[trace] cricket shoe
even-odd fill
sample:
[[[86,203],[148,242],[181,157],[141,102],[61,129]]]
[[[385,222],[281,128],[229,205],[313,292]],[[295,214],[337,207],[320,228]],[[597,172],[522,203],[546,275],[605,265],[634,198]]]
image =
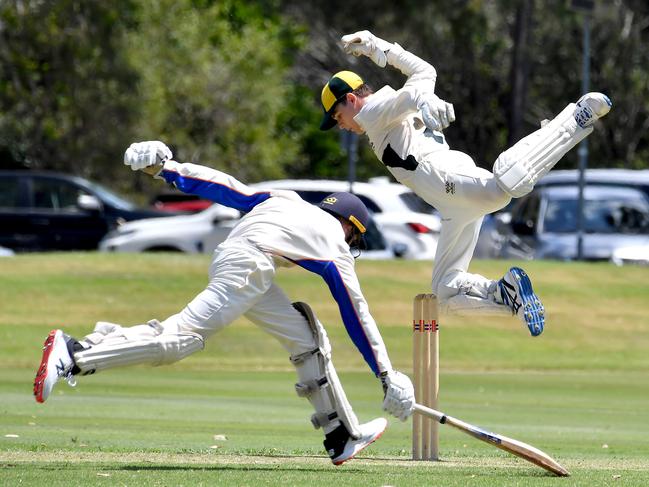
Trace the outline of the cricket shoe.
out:
[[[68,344],[72,339],[60,330],[52,330],[44,342],[42,359],[35,378],[33,392],[37,402],[42,403],[46,401],[50,394],[55,384],[61,379],[65,379],[70,386],[76,386],[76,381],[73,375],[74,362],[69,350]]]
[[[582,128],[586,128],[592,125],[597,120],[606,115],[610,110],[612,103],[610,99],[604,94],[596,92],[592,92],[584,95],[577,101],[574,111],[574,117],[578,125]]]
[[[363,424],[359,427],[361,435],[356,439],[352,438],[343,424],[327,435],[324,444],[325,448],[333,464],[338,466],[351,459],[358,453],[375,441],[382,435],[386,428],[388,421],[384,418],[378,418]]]
[[[517,267],[512,267],[498,283],[498,289],[502,303],[510,307],[513,314],[519,316],[528,328],[532,336],[538,336],[543,332],[544,326],[544,307],[540,300],[534,292],[529,278],[523,270]]]

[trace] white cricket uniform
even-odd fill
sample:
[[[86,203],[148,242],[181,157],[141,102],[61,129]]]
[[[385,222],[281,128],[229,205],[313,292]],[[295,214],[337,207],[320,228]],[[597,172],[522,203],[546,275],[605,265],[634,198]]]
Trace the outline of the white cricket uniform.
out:
[[[204,166],[167,161],[161,174],[163,178],[183,191],[247,212],[225,241],[216,248],[209,272],[209,285],[179,313],[163,321],[162,326],[170,329],[197,333],[206,338],[229,324],[242,314],[279,340],[286,350],[293,356],[314,350],[317,346],[312,331],[301,314],[292,307],[290,299],[273,281],[278,267],[297,265],[319,275],[324,279],[339,307],[341,318],[350,337],[376,375],[392,369],[384,343],[361,290],[354,268],[354,259],[351,254],[340,222],[330,214],[303,200],[294,191],[256,191],[227,174]]]
[[[460,295],[471,297],[453,305],[455,311],[492,311],[512,313],[505,309],[496,309],[492,298],[487,295],[494,290],[493,281],[467,272],[473,254],[484,215],[503,208],[511,199],[498,185],[492,173],[476,166],[471,157],[464,153],[450,149],[442,133],[425,128],[417,107],[422,100],[434,92],[437,71],[431,65],[395,44],[388,54],[388,62],[409,78],[399,91],[386,86],[368,97],[355,119],[368,136],[373,151],[398,181],[410,188],[423,199],[439,210],[442,220],[432,279],[432,292],[438,296],[443,307],[449,306],[449,298]]]

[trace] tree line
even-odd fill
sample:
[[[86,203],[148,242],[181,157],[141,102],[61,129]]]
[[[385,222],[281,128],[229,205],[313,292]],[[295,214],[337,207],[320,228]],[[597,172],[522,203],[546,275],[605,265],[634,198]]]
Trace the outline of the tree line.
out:
[[[71,0],[6,0],[0,3],[0,167],[49,169],[75,173],[129,191],[146,184],[143,178],[132,177],[121,164],[122,153],[131,141],[158,139],[169,142],[179,160],[198,162],[223,169],[248,182],[285,177],[346,179],[348,162],[337,131],[319,132],[319,92],[331,74],[344,68],[356,71],[376,89],[387,83],[397,89],[405,80],[395,69],[380,69],[367,59],[345,56],[338,42],[341,35],[363,29],[402,46],[433,64],[438,71],[437,94],[455,105],[457,120],[445,133],[452,147],[470,153],[478,164],[489,169],[500,152],[581,95],[583,12],[574,9],[570,0],[507,0],[355,1],[302,2],[283,0],[115,0],[111,2]],[[615,107],[590,139],[589,167],[648,168],[649,156],[649,5],[643,0],[599,0],[589,15],[591,46],[591,88],[611,95]],[[357,172],[359,180],[386,173],[361,137]],[[565,168],[577,167],[575,150],[560,165]]]

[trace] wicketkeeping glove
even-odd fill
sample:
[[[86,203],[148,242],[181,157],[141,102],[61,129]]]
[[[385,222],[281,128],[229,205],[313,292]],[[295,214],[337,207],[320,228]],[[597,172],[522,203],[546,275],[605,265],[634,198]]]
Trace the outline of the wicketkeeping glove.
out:
[[[455,119],[454,109],[453,105],[442,100],[436,95],[433,94],[420,102],[419,107],[424,123],[428,129],[441,131],[448,127]]]
[[[414,388],[410,379],[408,376],[394,370],[381,375],[381,379],[385,394],[383,405],[383,409],[396,417],[404,422],[413,413],[415,401]]]
[[[364,55],[368,57],[380,67],[385,67],[387,62],[387,53],[394,45],[373,35],[370,31],[365,30],[343,36],[341,40],[343,44],[343,49],[346,53],[356,56]]]
[[[145,141],[131,144],[124,154],[124,164],[131,167],[132,171],[142,170],[151,175],[155,176],[161,171],[165,161],[172,158],[172,152],[163,142],[157,141]]]

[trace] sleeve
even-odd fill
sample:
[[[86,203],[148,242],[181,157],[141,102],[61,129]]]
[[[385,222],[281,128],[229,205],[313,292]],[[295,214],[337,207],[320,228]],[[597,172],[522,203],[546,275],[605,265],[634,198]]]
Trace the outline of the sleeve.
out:
[[[372,371],[377,376],[382,372],[393,370],[383,339],[377,325],[369,311],[369,307],[361,291],[359,283],[353,267],[353,257],[349,256],[331,261],[312,261],[308,264],[302,262],[298,264],[305,268],[322,276],[329,288],[338,305],[343,323],[349,336],[362,355]]]
[[[191,163],[179,163],[172,160],[167,160],[160,175],[167,183],[172,184],[185,193],[194,194],[218,203],[247,213],[258,204],[268,199],[272,194],[268,191],[258,192],[231,176],[218,170]]]
[[[404,87],[415,85],[419,85],[428,92],[434,92],[437,74],[435,69],[432,65],[404,49],[399,44],[395,43],[387,54],[387,62],[405,75],[408,79]]]
[[[390,96],[373,98],[377,106],[372,106],[371,111],[374,115],[371,123],[386,126],[399,122],[409,115],[418,112],[422,101],[434,93],[435,84],[437,75],[434,67],[420,58],[404,49],[395,43],[387,54],[388,63],[408,77],[407,81],[401,89],[392,92]]]

